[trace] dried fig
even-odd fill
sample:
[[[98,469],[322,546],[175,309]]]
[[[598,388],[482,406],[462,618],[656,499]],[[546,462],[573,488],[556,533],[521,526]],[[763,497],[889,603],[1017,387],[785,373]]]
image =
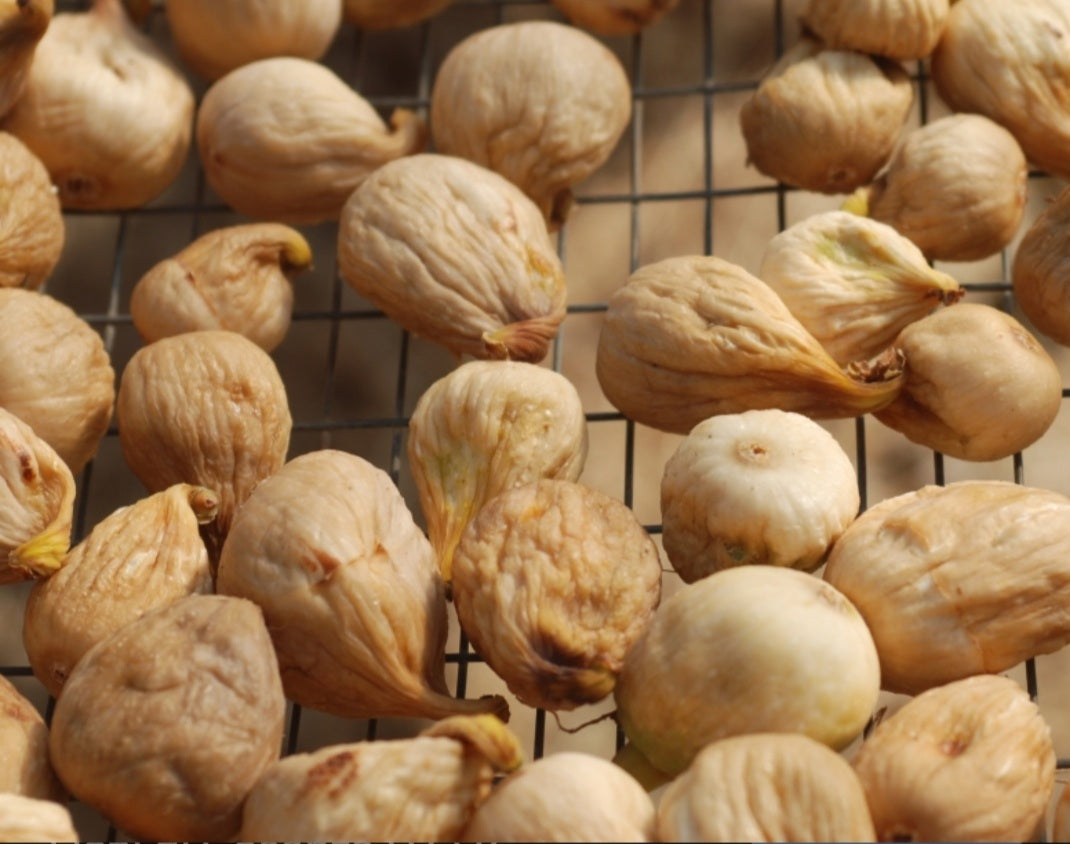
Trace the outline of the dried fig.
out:
[[[67,554],[59,571],[34,584],[27,599],[22,634],[27,656],[36,677],[52,695],[58,696],[74,665],[91,646],[125,624],[142,616],[146,612],[190,594],[214,591],[208,553],[199,532],[199,525],[212,520],[218,507],[218,498],[210,490],[186,484],[178,484],[117,510],[98,523],[87,536]]]
[[[75,474],[95,455],[111,421],[115,396],[115,374],[100,334],[69,306],[42,292],[13,288],[0,288],[0,406],[19,417],[56,451]]]
[[[66,795],[54,773],[49,757],[48,728],[41,714],[7,677],[0,675],[0,794],[12,793],[43,800],[66,801]],[[5,818],[5,811],[0,807],[0,818]]]
[[[967,676],[1004,671],[1033,656],[1056,651],[1070,641],[1070,617],[1065,597],[1070,589],[1070,499],[1053,491],[1005,482],[972,480],[922,488],[881,501],[860,515],[840,537],[829,556],[823,576],[858,608],[872,633],[880,658],[883,687],[891,691],[913,693]]]
[[[793,569],[770,566],[741,566],[720,571],[685,586],[661,603],[653,618],[627,656],[614,691],[618,722],[631,743],[654,767],[672,776],[684,771],[703,747],[717,739],[754,732],[796,732],[840,750],[862,733],[880,693],[879,657],[863,618],[845,596],[818,577]]]
[[[429,541],[416,525],[391,477],[361,457],[345,452],[326,449],[301,454],[260,483],[239,510],[222,550],[217,576],[218,592],[250,598],[263,608],[277,653],[287,696],[300,704],[345,717],[370,718],[391,716],[439,719],[454,714],[490,712],[506,716],[503,698],[468,700],[451,697],[446,687],[444,668],[448,618],[445,591]]]
[[[950,0],[835,0],[809,0],[801,16],[802,23],[829,47],[867,53],[904,61],[927,58],[936,47],[948,17]]]
[[[373,171],[386,162],[423,150],[427,138],[422,118],[408,109],[395,109],[388,127],[373,106],[324,64],[295,56],[260,59],[232,70],[211,85],[201,101],[196,120],[196,142],[208,185],[233,209],[254,218],[289,223],[313,223],[337,219],[349,195]]]
[[[539,210],[514,184],[490,170],[458,157],[423,153],[391,161],[378,169],[351,194],[341,215],[338,246],[339,269],[346,282],[404,328],[441,345],[457,355],[536,362],[544,358],[566,312],[564,272]]]
[[[220,228],[204,234],[176,254],[154,265],[139,280],[131,293],[130,310],[135,328],[146,343],[186,331],[220,329],[239,332],[270,353],[282,342],[290,326],[293,304],[292,277],[311,267],[312,255],[309,244],[298,230],[280,224],[258,223]]]
[[[580,29],[552,21],[524,21],[487,28],[465,38],[450,50],[437,73],[431,93],[430,127],[437,152],[467,158],[504,176],[527,194],[539,208],[552,230],[565,221],[572,201],[571,188],[588,177],[610,157],[631,117],[631,87],[620,61],[604,44]]]
[[[760,564],[787,566],[811,572],[823,562],[831,546],[858,514],[861,499],[853,462],[827,430],[803,415],[768,409],[712,417],[696,425],[665,463],[660,488],[663,545],[670,562],[685,582],[693,582],[716,571],[737,565]]]
[[[1070,251],[1070,188],[1063,188],[1033,221],[1020,241],[1012,262],[1012,279],[1015,302],[1032,325],[1043,334],[1063,345],[1070,345],[1070,262],[1066,259]]]
[[[874,416],[912,441],[955,458],[973,461],[992,461],[1008,457],[1037,441],[1049,429],[1062,404],[1062,380],[1056,363],[1029,330],[1009,314],[986,304],[964,302],[939,310],[905,327],[892,345],[906,359],[902,389],[891,403],[874,411]]]
[[[820,841],[865,842],[877,841],[865,794],[857,774],[843,756],[805,735],[788,733],[756,733],[719,739],[700,751],[687,769],[668,785],[657,804],[658,840],[681,842],[745,841],[754,842]]]
[[[54,0],[5,0],[0,6],[0,117],[7,113],[22,94],[37,45],[47,30],[54,13]]]
[[[231,841],[240,829],[242,804],[258,778],[280,756],[286,707],[274,654],[261,611],[250,601],[219,595],[190,595],[127,624],[93,646],[76,665],[57,701],[51,722],[50,755],[57,773],[69,792],[134,837],[157,841]]]
[[[453,598],[461,626],[476,649],[520,701],[530,706],[555,711],[600,701],[612,691],[626,654],[650,620],[660,600],[662,570],[656,545],[628,506],[602,493],[572,481],[544,479],[508,490],[489,500],[468,524],[454,555]]]
[[[584,466],[588,440],[586,420],[578,391],[566,377],[551,369],[517,361],[476,361],[465,362],[430,386],[419,399],[409,421],[407,447],[410,468],[426,520],[428,534],[437,555],[443,579],[450,583],[453,552],[467,524],[487,501],[510,488],[542,478],[577,480]]]
[[[553,4],[574,24],[603,35],[628,35],[635,34],[656,23],[675,8],[680,0],[552,0]]]
[[[891,403],[902,386],[896,363],[858,378],[846,373],[792,314],[772,288],[737,265],[713,256],[678,256],[640,267],[609,299],[597,346],[596,376],[608,400],[629,419],[666,431],[685,434],[701,421],[713,415],[757,409],[777,408],[817,418],[854,417]]]
[[[1014,681],[997,675],[966,678],[919,694],[891,716],[881,721],[860,747],[852,763],[865,790],[879,841],[1029,841],[1043,817],[1055,784],[1056,759],[1049,726],[1025,690]]]
[[[431,18],[451,4],[455,0],[344,0],[344,19],[358,27],[371,30],[407,27]]]
[[[0,840],[7,842],[76,842],[84,840],[75,829],[69,809],[64,805],[49,799],[30,798],[19,794],[0,792]]]
[[[789,310],[841,366],[876,356],[890,346],[904,327],[941,306],[959,301],[966,292],[952,276],[932,268],[917,245],[889,225],[839,209],[810,215],[774,236],[767,244],[758,274],[780,297]]]
[[[522,764],[522,753],[516,737],[493,715],[451,716],[433,724],[413,738],[324,746],[310,753],[290,755],[271,766],[258,781],[245,801],[240,841],[456,841],[476,808],[487,798],[496,772],[508,772]]]
[[[741,107],[740,120],[749,164],[769,177],[798,188],[828,194],[849,193],[871,181],[890,158],[910,112],[914,96],[910,78],[900,64],[856,51],[828,49],[816,40],[804,37],[784,53]]]
[[[0,208],[0,287],[40,288],[57,264],[65,242],[66,230],[58,197],[45,165],[14,135],[0,131],[0,190],[7,199]]]

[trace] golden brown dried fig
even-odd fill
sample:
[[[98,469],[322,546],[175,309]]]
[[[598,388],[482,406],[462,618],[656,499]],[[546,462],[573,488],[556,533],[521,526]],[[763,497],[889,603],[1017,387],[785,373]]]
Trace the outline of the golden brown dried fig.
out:
[[[232,840],[240,828],[242,803],[259,777],[280,755],[286,708],[277,665],[262,613],[252,602],[220,595],[190,595],[130,622],[93,646],[75,666],[56,704],[51,723],[50,755],[59,778],[74,797],[91,806],[128,834],[147,840]]]
[[[4,0],[0,5],[0,117],[7,113],[23,92],[37,45],[49,27],[54,11],[54,0]]]
[[[293,304],[292,277],[311,267],[312,256],[309,244],[298,230],[280,224],[257,223],[219,228],[201,236],[174,255],[156,264],[139,279],[131,294],[130,310],[135,328],[146,343],[185,331],[223,329],[241,333],[269,353],[280,344],[290,327]]]
[[[117,210],[138,207],[155,198],[173,183],[186,161],[191,139],[195,97],[187,81],[158,45],[127,19],[121,0],[95,0],[87,11],[57,12],[37,48],[24,92],[3,121],[2,128],[18,137],[43,161],[57,186],[63,208],[86,210]]]
[[[604,35],[628,35],[637,33],[654,24],[676,7],[680,0],[552,0],[554,6],[558,8],[571,23]]]
[[[1003,127],[981,114],[955,114],[933,121],[907,133],[888,166],[872,185],[860,189],[851,201],[860,206],[859,211],[896,229],[919,247],[928,260],[971,261],[993,255],[1012,241],[1024,217],[1028,170],[1025,156],[1013,135]]]
[[[607,399],[629,419],[666,431],[685,434],[701,421],[713,415],[773,407],[817,418],[856,417],[892,402],[902,385],[896,361],[858,378],[846,373],[794,316],[772,288],[737,265],[713,256],[678,256],[641,267],[610,298],[598,341],[595,373]]]
[[[324,746],[312,752],[287,756],[266,770],[245,801],[240,841],[456,841],[476,808],[487,798],[496,772],[509,772],[523,763],[519,740],[493,715],[449,716],[410,738]]]
[[[902,389],[893,402],[874,411],[875,417],[912,441],[955,458],[973,461],[992,461],[1011,456],[1037,441],[1051,426],[1062,403],[1062,379],[1056,363],[1029,330],[1008,313],[982,303],[963,302],[935,312],[905,327],[893,344],[906,360]]]
[[[536,362],[544,358],[567,310],[564,272],[538,208],[515,185],[489,169],[457,157],[427,153],[398,159],[380,167],[351,194],[341,215],[338,246],[339,269],[344,279],[404,328],[441,345],[457,355]]]
[[[567,710],[603,699],[612,691],[626,654],[650,620],[660,600],[662,570],[656,545],[628,506],[602,493],[573,481],[544,479],[508,490],[487,502],[469,523],[455,551],[453,572],[453,598],[461,626],[477,651],[523,704],[552,711]]]
[[[344,0],[344,19],[358,27],[373,30],[406,27],[431,18],[451,4],[455,0]]]
[[[0,287],[40,288],[51,273],[59,259],[65,242],[66,230],[58,197],[45,165],[14,135],[0,131],[0,191],[6,198],[0,209]]]
[[[658,840],[681,842],[746,841],[754,842],[807,841],[873,842],[877,840],[862,785],[845,757],[803,734],[781,733],[756,733],[721,739],[710,744],[697,754],[691,765],[666,788],[657,804]]]
[[[890,691],[912,693],[974,674],[1006,671],[1028,658],[1057,650],[1070,641],[1070,615],[1065,608],[1070,580],[1070,499],[1053,491],[1005,482],[972,480],[925,487],[887,499],[871,507],[847,528],[830,553],[823,577],[850,599],[865,619],[880,655],[883,686]]]
[[[437,152],[464,157],[497,172],[518,186],[536,203],[552,229],[564,222],[572,202],[571,188],[588,177],[610,157],[631,117],[631,87],[620,61],[604,44],[580,29],[552,21],[524,21],[487,28],[465,38],[448,53],[436,75],[431,95],[430,124]]]
[[[19,417],[33,428],[37,435],[53,447],[74,473],[79,472],[96,453],[111,420],[115,398],[115,374],[101,335],[69,306],[42,292],[13,288],[0,288],[0,406]]]
[[[950,0],[809,0],[801,16],[802,22],[829,47],[857,51],[904,61],[927,58],[936,47],[948,17]]]
[[[871,181],[890,158],[910,112],[914,96],[910,78],[901,65],[856,51],[828,49],[815,40],[805,37],[786,51],[740,108],[740,121],[749,164],[765,175],[789,185],[826,194],[849,193]]]
[[[22,634],[27,656],[36,677],[52,695],[58,696],[74,665],[91,646],[125,624],[191,593],[210,593],[214,589],[208,554],[198,528],[213,518],[218,508],[218,498],[210,490],[186,484],[178,484],[117,510],[98,523],[87,536],[67,554],[59,571],[34,585],[27,599]]]
[[[183,482],[212,489],[220,498],[216,519],[205,527],[209,553],[214,561],[236,510],[259,482],[283,466],[288,452],[292,422],[284,383],[269,353],[238,333],[204,329],[163,338],[136,351],[121,374],[116,409],[121,451],[128,466],[151,493]]]
[[[290,56],[263,59],[238,67],[214,82],[202,98],[196,120],[196,142],[208,184],[232,209],[257,219],[291,223],[313,223],[337,219],[349,195],[370,173],[388,161],[423,150],[427,134],[421,117],[407,109],[395,109],[388,127],[373,106],[323,63]]]
[[[7,842],[76,842],[84,840],[75,829],[70,811],[65,805],[50,799],[31,798],[19,794],[0,792],[0,840]]]
[[[1012,263],[1012,278],[1015,301],[1024,315],[1039,332],[1063,345],[1070,345],[1070,215],[1070,186],[1059,192],[1056,196],[1032,222],[1019,244]]]
[[[1027,692],[1013,680],[998,676],[979,676],[953,682],[918,695],[889,717],[879,722],[859,749],[852,763],[864,788],[879,841],[1029,841],[1043,817],[1055,784],[1056,762],[1050,728]]]
[[[417,489],[430,540],[438,557],[441,573],[447,585],[452,577],[452,554],[467,524],[489,499],[513,487],[542,478],[577,480],[585,463],[588,439],[586,419],[579,393],[567,378],[554,370],[518,361],[467,361],[431,385],[417,402],[408,425],[407,451],[411,473]]]
[[[34,432],[32,428],[12,413],[0,406],[0,584],[21,581],[33,576],[44,577],[60,568],[70,543],[76,483],[68,466],[51,447]]]
[[[217,591],[249,598],[262,607],[271,632],[288,698],[304,705],[349,718],[402,717],[442,718],[449,715],[491,712],[506,717],[505,701],[499,697],[471,700],[453,698],[446,687],[444,663],[448,619],[445,592],[430,543],[417,526],[391,477],[364,459],[346,452],[326,449],[301,454],[259,484],[239,510],[222,550],[217,577]]]
[[[64,801],[66,795],[52,769],[49,757],[48,728],[41,714],[7,677],[0,675],[0,794],[12,793],[38,799]],[[0,818],[4,817],[4,811],[0,808]]]

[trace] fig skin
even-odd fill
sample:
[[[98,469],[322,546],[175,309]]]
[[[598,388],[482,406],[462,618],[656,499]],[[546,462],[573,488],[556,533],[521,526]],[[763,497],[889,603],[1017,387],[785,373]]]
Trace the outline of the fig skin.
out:
[[[19,287],[34,290],[41,288],[57,264],[66,241],[66,229],[58,196],[45,165],[18,138],[7,132],[0,131],[0,191],[8,197],[0,211],[0,287]]]
[[[7,842],[38,842],[45,841],[64,842],[68,841],[75,842],[85,840],[76,830],[69,809],[63,804],[51,799],[34,798],[15,793],[0,792],[0,840]]]
[[[1024,315],[1037,330],[1061,345],[1070,346],[1070,263],[1066,257],[1070,248],[1070,187],[1061,190],[1034,220],[1020,242],[1012,262],[1012,283],[1016,303]]]
[[[67,796],[52,768],[49,756],[49,729],[41,714],[7,677],[0,675],[0,794],[12,793],[35,799],[54,801],[58,803],[66,802]],[[4,811],[0,808],[0,817],[6,818]]]
[[[943,32],[949,12],[950,0],[810,0],[801,16],[802,23],[829,47],[852,50],[902,61],[924,59],[933,52]]]
[[[571,23],[600,34],[610,36],[633,35],[655,24],[677,7],[679,0],[552,0],[553,5],[557,7]]]
[[[24,91],[27,78],[37,45],[48,29],[55,11],[54,0],[7,0],[0,8],[0,119],[8,112]]]

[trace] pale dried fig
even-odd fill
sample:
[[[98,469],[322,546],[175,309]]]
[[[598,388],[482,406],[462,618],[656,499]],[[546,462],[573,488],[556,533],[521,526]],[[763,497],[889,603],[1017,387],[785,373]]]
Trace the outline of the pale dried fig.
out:
[[[42,292],[13,288],[0,288],[0,406],[19,417],[33,428],[37,435],[53,447],[74,473],[79,472],[95,455],[111,421],[116,392],[114,370],[100,334],[68,305]]]
[[[544,479],[508,490],[488,501],[469,523],[456,548],[453,571],[453,598],[460,624],[476,650],[523,704],[552,711],[567,710],[603,699],[612,691],[626,654],[651,619],[660,599],[662,570],[656,544],[628,506],[602,493],[573,481]]]
[[[205,530],[210,556],[215,559],[236,510],[259,482],[281,468],[288,453],[292,423],[285,386],[269,353],[238,333],[221,330],[201,330],[165,337],[136,351],[122,371],[116,406],[120,448],[127,465],[150,492],[159,492],[177,483],[188,483],[208,488],[219,496],[218,514]]]
[[[217,576],[217,591],[249,598],[262,607],[272,635],[287,696],[300,704],[349,718],[402,717],[442,718],[449,715],[488,712],[506,716],[505,700],[497,697],[469,701],[452,697],[446,687],[444,663],[448,618],[444,588],[430,543],[417,526],[390,476],[364,459],[343,451],[326,449],[300,454],[260,483],[238,511],[221,553]]]
[[[834,542],[859,513],[860,497],[857,476],[850,458],[827,430],[805,416],[769,408],[712,417],[695,426],[666,462],[661,481],[662,542],[670,562],[685,582],[692,582],[719,570],[737,565],[760,564],[787,566],[811,572],[823,562]]]
[[[841,366],[876,356],[889,347],[903,328],[941,306],[959,301],[966,291],[953,277],[930,266],[919,247],[889,225],[841,210],[812,214],[780,232],[768,241],[761,263],[758,276],[776,292],[793,314]]]
[[[1057,492],[1000,481],[969,480],[922,488],[887,499],[871,507],[849,526],[831,551],[823,576],[856,606],[871,630],[881,662],[882,685],[890,691],[912,693],[974,674],[1001,672],[1033,656],[1056,651],[1070,641],[1070,612],[1065,601],[1070,585],[1070,500]]]
[[[666,787],[657,806],[657,828],[660,841],[691,842],[739,841],[762,842],[812,841],[872,842],[877,840],[862,785],[847,759],[806,735],[787,733],[756,733],[726,738],[711,743],[698,753],[688,768]]]
[[[323,58],[339,30],[342,19],[342,0],[306,0],[296,3],[288,0],[165,0],[164,8],[171,37],[182,61],[203,79],[214,80],[237,67],[260,59],[278,56],[292,56],[314,60]]]
[[[373,30],[407,27],[431,18],[451,4],[455,0],[344,0],[344,19],[358,27]]]
[[[467,524],[487,501],[512,487],[544,478],[577,480],[584,466],[588,442],[587,424],[579,393],[567,378],[554,370],[521,361],[467,361],[431,385],[418,400],[408,424],[407,454],[431,541],[437,555],[443,579],[450,583],[453,552]]]
[[[567,311],[564,271],[538,208],[515,185],[491,170],[457,157],[428,153],[396,159],[378,169],[351,194],[341,215],[338,245],[339,270],[347,283],[407,330],[441,345],[457,355],[536,362],[544,358]]]
[[[45,577],[60,568],[70,543],[76,484],[70,469],[57,453],[24,422],[0,406],[0,584],[21,581],[34,576]]]
[[[770,566],[741,566],[720,571],[685,586],[661,603],[653,618],[627,656],[614,691],[618,721],[628,738],[653,766],[670,775],[681,773],[704,746],[717,739],[754,732],[798,732],[840,750],[862,733],[878,698],[880,682],[878,654],[863,618],[847,598],[820,578],[794,569]]]
[[[802,22],[829,47],[857,51],[900,60],[925,59],[935,49],[947,20],[951,0],[845,0],[809,0],[801,16]]]
[[[423,150],[427,138],[422,118],[408,109],[395,109],[388,127],[373,106],[324,64],[295,56],[261,59],[234,69],[213,83],[204,95],[196,117],[196,142],[208,185],[234,210],[258,219],[297,224],[337,220],[346,199],[367,176],[386,162]]]
[[[914,97],[912,83],[904,68],[897,63],[855,51],[828,49],[816,40],[804,37],[784,53],[741,107],[740,120],[749,164],[765,175],[792,186],[827,194],[849,193],[871,181],[890,159],[910,111]]]
[[[989,257],[1008,245],[1017,233],[1025,213],[1028,171],[1026,159],[1016,139],[1008,130],[981,114],[952,114],[908,132],[885,171],[870,185],[860,189],[854,200],[862,213],[891,226],[916,244],[929,260],[968,261]]]
[[[54,13],[54,0],[4,0],[0,5],[0,117],[7,113],[23,92],[37,45],[47,30]]]
[[[1012,279],[1015,302],[1032,325],[1044,335],[1063,345],[1070,345],[1070,224],[1070,187],[1062,189],[1033,221],[1020,241],[1012,263]]]
[[[772,288],[735,264],[713,256],[677,256],[640,267],[609,299],[597,346],[596,375],[607,399],[626,417],[661,430],[685,434],[709,416],[755,409],[777,408],[817,418],[853,417],[891,403],[902,386],[896,361],[857,377],[843,370],[789,310]]]
[[[0,191],[6,198],[0,209],[0,287],[40,288],[51,273],[59,259],[65,242],[66,230],[58,197],[45,165],[14,135],[0,130]]]
[[[571,188],[599,168],[612,153],[631,118],[631,87],[620,61],[604,44],[580,29],[552,21],[524,21],[487,28],[465,38],[450,50],[436,75],[431,95],[430,118],[431,131],[437,152],[464,157],[497,172],[522,189],[538,206],[552,229],[565,222],[572,200]]]
[[[1056,760],[1050,728],[1024,688],[1004,676],[980,676],[960,680],[919,694],[890,716],[880,721],[859,749],[852,763],[864,788],[879,841],[1029,841],[1044,815],[1055,784]]]
[[[94,526],[90,534],[68,552],[59,571],[33,585],[26,603],[22,634],[27,656],[36,677],[52,695],[58,696],[74,665],[91,646],[125,624],[191,593],[211,593],[214,587],[208,554],[198,527],[214,518],[219,500],[212,491],[186,484],[178,484],[115,511]]]
[[[255,223],[218,228],[201,236],[174,255],[154,265],[138,281],[131,294],[130,311],[135,328],[146,343],[186,331],[221,329],[239,332],[270,353],[283,341],[291,322],[293,303],[292,277],[312,266],[311,248],[301,233],[291,227],[270,223]]]
[[[312,752],[291,755],[275,763],[262,775],[245,801],[240,841],[456,841],[475,810],[489,795],[495,773],[515,770],[523,761],[519,742],[500,720],[491,715],[451,716],[431,725],[412,738],[324,746]]]
[[[49,757],[48,727],[40,712],[16,687],[7,677],[0,675],[0,794],[12,793],[43,800],[66,801],[66,795],[54,773]],[[0,808],[0,818],[4,818],[4,811]]]
[[[0,792],[0,840],[7,842],[76,842],[84,840],[75,829],[70,811],[66,806],[53,800],[28,797],[20,794]]]
[[[553,4],[574,24],[604,35],[628,35],[635,34],[656,23],[678,5],[679,0],[552,0]]]
[[[158,45],[128,19],[120,0],[95,0],[88,10],[57,13],[37,47],[24,92],[0,125],[23,141],[44,163],[57,186],[63,208],[85,210],[117,210],[138,207],[157,197],[174,182],[185,162],[191,142],[194,96],[187,81]]]
[[[76,665],[55,705],[51,723],[50,755],[59,778],[74,797],[92,807],[129,835],[153,841],[231,841],[240,829],[242,804],[258,778],[280,756],[286,709],[277,664],[262,613],[252,602],[220,595],[190,595],[130,622],[93,646]]]
[[[973,461],[990,461],[1006,458],[1034,443],[1050,428],[1062,404],[1062,379],[1056,363],[1036,338],[1010,314],[987,304],[963,302],[938,310],[904,328],[892,346],[906,359],[901,392],[887,405],[874,411],[874,417],[914,442],[956,458]]]

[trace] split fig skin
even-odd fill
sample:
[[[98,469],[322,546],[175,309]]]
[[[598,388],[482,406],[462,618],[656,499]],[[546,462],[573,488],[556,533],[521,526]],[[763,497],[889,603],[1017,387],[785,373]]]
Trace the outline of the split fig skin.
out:
[[[0,676],[0,767],[0,794],[17,794],[29,798],[64,803],[67,796],[52,768],[49,756],[49,729],[41,713],[18,689],[7,677]],[[0,807],[0,818],[7,818],[4,809]],[[0,829],[4,825],[0,819]]]
[[[943,32],[949,12],[950,0],[834,0],[809,0],[801,16],[802,23],[828,47],[851,50],[903,61],[925,59],[933,52]]]
[[[451,5],[456,0],[344,0],[343,8],[344,20],[360,28],[370,30],[398,29],[415,25],[430,19]]]
[[[45,165],[14,135],[0,130],[0,191],[7,199],[0,209],[0,287],[17,287],[34,290],[41,289],[58,262],[66,239],[66,228],[57,194]]]
[[[654,25],[677,7],[679,0],[552,0],[554,6],[558,8],[571,23],[599,34],[609,36],[634,35]]]
[[[54,0],[6,0],[0,7],[0,119],[8,112],[24,91],[37,45],[47,30],[55,12]]]
[[[1019,243],[1012,262],[1012,282],[1015,301],[1023,314],[1039,332],[1064,346],[1070,346],[1070,262],[1066,257],[1070,248],[1070,188],[1063,188],[1032,222]]]

